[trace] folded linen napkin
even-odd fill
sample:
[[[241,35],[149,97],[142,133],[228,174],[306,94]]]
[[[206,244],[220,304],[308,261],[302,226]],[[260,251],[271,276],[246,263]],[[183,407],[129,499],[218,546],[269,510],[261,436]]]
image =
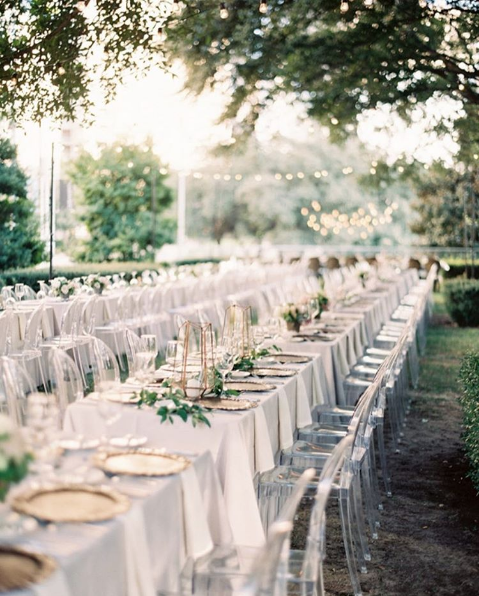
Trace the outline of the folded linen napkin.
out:
[[[32,586],[32,590],[35,596],[70,596],[70,590],[66,578],[62,569],[58,568],[52,575],[43,582]]]
[[[197,559],[212,550],[213,546],[213,542],[208,525],[205,508],[198,481],[196,470],[192,464],[187,469],[182,472],[180,476],[182,484],[183,502],[183,513],[186,551],[187,556],[192,558]]]
[[[286,449],[292,446],[293,442],[293,435],[290,411],[286,393],[283,387],[280,387],[278,391],[279,422],[279,441],[281,449]]]
[[[152,572],[152,566],[150,560],[150,554],[146,536],[145,523],[143,513],[140,507],[132,505],[129,511],[123,516],[124,528],[124,541],[127,585],[127,596],[155,596],[156,594]]]
[[[308,393],[305,382],[301,373],[298,373],[296,377],[297,381],[296,390],[296,428],[302,428],[312,423],[311,411],[308,397]],[[315,398],[315,383],[316,369],[313,364],[313,384],[312,382],[313,390],[313,405],[316,405]]]

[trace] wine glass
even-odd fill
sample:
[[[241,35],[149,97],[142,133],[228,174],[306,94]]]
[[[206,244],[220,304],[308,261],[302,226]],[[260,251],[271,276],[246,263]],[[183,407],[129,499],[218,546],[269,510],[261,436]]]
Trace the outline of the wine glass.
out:
[[[33,473],[42,474],[51,472],[57,463],[58,455],[58,450],[56,446],[56,439],[59,433],[60,425],[60,412],[58,406],[56,397],[54,395],[45,393],[32,393],[27,398],[25,418],[26,426],[25,430],[27,441],[31,447],[35,458],[30,468]]]
[[[144,380],[146,381],[154,375],[157,353],[158,353],[156,336],[151,334],[141,336],[140,341],[140,350],[137,354],[139,371]]]
[[[21,301],[22,299],[25,295],[25,288],[23,283],[18,283],[16,284],[15,285],[15,295],[18,301]]]
[[[227,374],[232,371],[236,357],[236,355],[232,341],[224,339],[220,346],[217,347],[216,352],[216,366],[222,377],[222,392],[221,396],[225,397],[225,387]]]
[[[265,331],[264,327],[259,325],[256,325],[252,327],[253,333],[253,339],[255,348],[258,349],[262,346],[265,340]]]
[[[114,393],[120,391],[120,384],[114,380],[102,380],[97,383],[98,399],[98,411],[105,423],[105,433],[101,438],[101,443],[105,446],[109,444],[110,440],[110,432],[111,426],[121,417],[121,407],[120,403],[114,401]]]

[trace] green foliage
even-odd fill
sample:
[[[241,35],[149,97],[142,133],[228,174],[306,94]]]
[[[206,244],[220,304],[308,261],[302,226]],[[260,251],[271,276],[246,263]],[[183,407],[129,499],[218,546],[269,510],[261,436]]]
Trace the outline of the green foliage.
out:
[[[223,379],[221,374],[219,370],[215,368],[214,373],[214,383],[213,387],[212,392],[216,397],[220,397],[222,395],[231,396],[231,397],[239,395],[239,391],[229,389],[224,391]]]
[[[86,226],[90,236],[83,250],[78,256],[80,260],[88,261],[133,260],[146,260],[152,257],[156,248],[173,239],[174,225],[172,220],[158,216],[155,222],[152,195],[154,191],[156,204],[156,213],[160,213],[172,203],[172,191],[162,183],[165,177],[159,171],[160,162],[149,146],[145,149],[135,145],[114,144],[103,148],[98,159],[84,151],[72,165],[71,179],[81,192],[83,212],[80,217]]]
[[[69,280],[76,278],[98,273],[105,275],[110,275],[126,272],[125,280],[130,281],[134,272],[139,276],[143,271],[172,266],[191,266],[205,262],[220,262],[214,259],[196,260],[190,259],[171,263],[133,262],[107,263],[85,263],[54,270],[54,275],[60,277],[64,277]],[[49,269],[18,269],[14,270],[8,270],[0,273],[0,286],[11,285],[18,283],[23,283],[32,287],[35,291],[39,290],[38,282],[43,281],[48,282],[50,278],[49,273]]]
[[[114,0],[30,0],[26,2],[18,0],[2,0],[0,6],[0,115],[6,119],[15,121],[33,119],[39,121],[51,116],[58,120],[71,120],[88,112],[92,105],[92,91],[101,90],[105,99],[110,99],[128,72],[138,75],[153,64],[165,68],[165,57],[158,39],[158,28],[165,25],[164,11],[149,0],[122,1]]]
[[[444,291],[446,299],[446,308],[452,319],[461,327],[470,326],[476,327],[479,326],[479,281],[473,280],[458,279],[458,280],[447,281],[444,285]]]
[[[35,265],[44,259],[44,243],[40,240],[38,223],[34,211],[34,205],[27,197],[27,177],[17,163],[17,149],[8,139],[0,139],[0,271],[11,267]]]
[[[175,415],[185,422],[187,422],[189,418],[194,428],[200,423],[205,423],[209,428],[211,425],[209,419],[206,417],[207,411],[197,403],[192,403],[185,400],[185,393],[179,388],[173,387],[169,381],[164,381],[162,387],[166,388],[166,392],[161,394],[143,389],[139,394],[139,407],[146,405],[150,407],[154,407],[158,405],[157,414],[160,418],[162,423],[167,421],[173,424]]]
[[[234,370],[247,371],[251,371],[255,366],[255,360],[269,356],[282,351],[278,346],[272,344],[271,348],[252,349],[250,353],[236,361],[233,368]]]
[[[470,464],[470,476],[477,490],[479,491],[479,353],[478,351],[467,354],[463,361],[460,372],[460,378],[463,388],[463,392],[460,397],[460,401],[463,409],[464,431],[464,438],[466,451]]]
[[[169,47],[187,63],[189,76],[188,85],[195,93],[216,85],[231,90],[231,98],[224,113],[224,119],[234,119],[245,135],[254,127],[259,114],[279,97],[293,98],[304,103],[309,114],[328,127],[334,140],[345,138],[356,128],[359,115],[370,109],[389,106],[407,120],[421,106],[445,98],[456,100],[457,109],[450,119],[457,118],[459,107],[464,106],[464,116],[455,122],[457,129],[468,136],[468,143],[479,135],[469,134],[471,127],[477,132],[479,95],[476,45],[479,34],[479,11],[476,3],[451,0],[444,2],[396,2],[392,0],[375,0],[371,3],[355,0],[347,2],[348,11],[341,13],[339,0],[269,0],[267,14],[261,14],[246,0],[229,3],[229,19],[220,20],[217,0],[203,0],[199,13],[196,3],[188,3],[183,18],[168,33]],[[448,129],[444,119],[438,118],[436,129],[441,133]]]
[[[474,276],[472,273],[471,262],[466,263],[465,261],[461,261],[451,262],[448,259],[449,270],[442,270],[441,272],[444,278],[449,279],[453,279],[459,277],[464,277],[476,279],[479,279],[479,260],[476,262],[474,270]]]
[[[33,458],[31,454],[27,452],[20,461],[9,457],[6,469],[2,469],[0,472],[0,503],[3,502],[8,492],[11,485],[20,482],[27,474],[29,465]]]
[[[365,189],[362,180],[371,167],[373,157],[354,138],[341,147],[332,145],[319,127],[312,124],[305,140],[297,140],[277,135],[272,141],[260,143],[253,137],[241,147],[220,152],[209,160],[201,171],[202,177],[192,176],[188,178],[187,233],[190,238],[212,237],[218,242],[229,237],[251,238],[257,242],[266,240],[280,244],[342,244],[380,243],[385,239],[392,245],[408,242],[409,236],[405,221],[408,214],[407,202],[412,198],[411,188],[404,183]],[[361,238],[359,228],[342,229],[336,235],[331,227],[322,229],[327,232],[325,236],[307,224],[309,215],[301,215],[301,209],[306,208],[320,220],[322,215],[338,210],[350,214],[371,203],[381,215],[392,203],[397,203],[399,208],[393,214],[392,222],[381,224],[365,239]],[[321,205],[321,213],[313,213],[311,206],[314,201]]]

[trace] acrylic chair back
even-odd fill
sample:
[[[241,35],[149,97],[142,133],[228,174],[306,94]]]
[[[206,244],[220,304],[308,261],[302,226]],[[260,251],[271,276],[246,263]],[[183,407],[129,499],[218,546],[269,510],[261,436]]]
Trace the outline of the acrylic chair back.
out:
[[[80,372],[74,360],[62,349],[54,348],[49,351],[48,357],[49,373],[52,393],[56,395],[62,419],[69,404],[74,402],[84,397],[82,377]]]
[[[303,565],[301,574],[303,581],[307,583],[316,584],[316,596],[324,596],[323,563],[325,556],[326,512],[326,508],[332,487],[337,481],[337,477],[339,472],[343,475],[351,474],[351,462],[354,440],[354,436],[350,434],[340,441],[327,460],[320,475],[317,487],[314,503],[311,514]],[[314,593],[314,588],[309,592]]]
[[[94,338],[90,345],[90,358],[92,369],[95,388],[97,391],[100,383],[111,382],[120,383],[120,371],[118,363],[114,353],[104,342],[97,338]]]
[[[0,400],[3,405],[0,405],[0,410],[7,414],[13,420],[16,425],[20,427],[25,425],[27,402],[27,396],[35,391],[34,383],[25,370],[22,364],[16,360],[4,356],[0,358],[0,390],[2,393]]]

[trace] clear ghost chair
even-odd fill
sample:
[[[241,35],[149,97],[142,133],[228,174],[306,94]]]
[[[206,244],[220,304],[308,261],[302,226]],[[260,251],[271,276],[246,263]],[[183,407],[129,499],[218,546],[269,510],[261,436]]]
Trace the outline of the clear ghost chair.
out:
[[[33,289],[29,286],[24,284],[23,289],[23,294],[26,300],[37,300],[37,295]]]
[[[84,396],[82,376],[74,360],[64,351],[55,347],[48,353],[49,377],[52,391],[57,397],[62,420],[69,404],[83,398]]]
[[[8,357],[4,356],[0,358],[0,412],[6,413],[15,423],[18,427],[25,426],[25,422],[27,406],[27,396],[34,392],[36,389],[33,381],[28,374],[21,363]]]
[[[261,555],[261,549],[237,545],[222,545],[214,547],[210,553],[196,562],[193,570],[192,581],[193,594],[199,593],[214,596],[222,596],[235,593],[244,583],[246,577],[253,569],[258,559]],[[295,514],[303,496],[315,475],[315,470],[310,469],[303,471],[302,475],[298,477],[292,490],[277,518],[276,522],[289,524],[289,531],[286,537],[287,540],[292,527]],[[284,572],[278,575],[276,566],[268,584],[276,584],[277,575],[284,576]],[[275,594],[274,590],[267,594]]]
[[[377,531],[373,508],[375,504],[370,467],[374,408],[377,402],[378,384],[373,384],[362,396],[349,423],[348,432],[354,439],[351,473],[345,477],[340,490],[333,493],[339,502],[344,544],[347,554],[347,561],[350,578],[356,595],[361,594],[358,573],[358,568],[363,572],[367,572],[367,563],[371,558],[368,544],[363,504],[363,494],[368,514],[373,517],[370,522],[373,531]],[[306,467],[314,467],[318,472],[323,469],[333,449],[332,443],[316,444],[298,440],[291,449],[282,451],[282,464],[270,472],[266,472],[260,476],[258,486],[260,509],[264,525],[268,525],[275,508],[279,507],[290,492],[292,484],[299,473]],[[326,440],[331,436],[327,433]]]
[[[102,383],[120,384],[120,368],[114,353],[103,341],[97,338],[95,338],[89,346],[90,354],[90,360],[92,368],[94,384],[95,389],[98,390],[99,385]]]
[[[26,323],[23,339],[20,339],[19,345],[14,345],[14,327],[19,325],[18,317],[24,314],[18,312],[13,309],[8,309],[6,314],[7,320],[7,332],[5,354],[10,357],[22,361],[29,373],[38,377],[38,385],[46,389],[46,377],[44,369],[41,347],[43,338],[43,328],[44,304],[40,303],[30,314]]]

